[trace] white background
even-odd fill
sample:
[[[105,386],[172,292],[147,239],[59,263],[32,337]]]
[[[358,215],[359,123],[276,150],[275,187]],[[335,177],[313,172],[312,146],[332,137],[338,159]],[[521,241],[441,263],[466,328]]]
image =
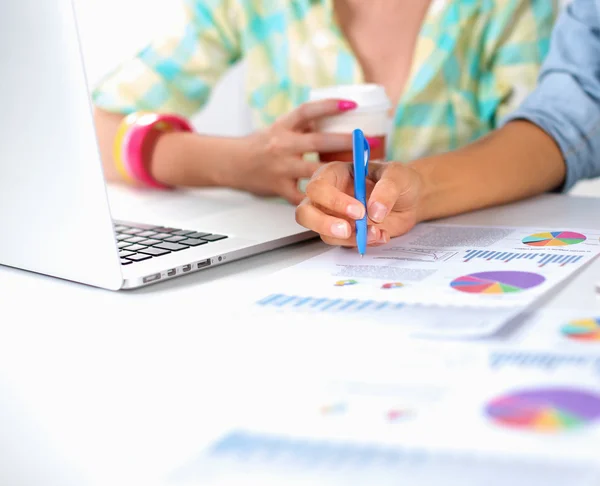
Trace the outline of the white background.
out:
[[[77,6],[84,52],[87,66],[90,85],[97,83],[102,76],[111,70],[120,62],[132,55],[159,31],[164,24],[176,21],[173,5],[180,0],[75,0]],[[203,133],[225,135],[242,135],[250,131],[249,113],[243,94],[243,84],[244,66],[240,65],[231,70],[216,89],[209,104],[195,120],[195,124]],[[600,196],[600,181],[582,183],[574,190],[574,194]],[[570,0],[561,0],[563,4]]]

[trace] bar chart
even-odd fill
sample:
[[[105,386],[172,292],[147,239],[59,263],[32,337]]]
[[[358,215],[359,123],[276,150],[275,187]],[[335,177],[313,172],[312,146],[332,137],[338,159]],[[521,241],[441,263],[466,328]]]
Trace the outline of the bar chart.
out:
[[[282,294],[272,294],[257,302],[259,306],[276,308],[288,310],[301,311],[328,312],[353,312],[355,313],[364,311],[369,313],[386,311],[387,312],[401,310],[406,304],[402,303],[384,301],[332,298],[311,297],[297,296]]]
[[[388,466],[396,467],[400,465],[416,465],[424,461],[427,456],[424,451],[416,448],[410,449],[399,446],[389,446],[365,444],[346,442],[274,435],[250,432],[240,430],[232,432],[213,445],[208,452],[209,457],[216,458],[226,458],[262,464],[285,464],[299,466],[306,468],[315,467],[338,467],[345,466],[349,468],[382,467]]]
[[[487,250],[467,250],[463,258],[466,263],[476,259],[481,259],[489,261],[499,261],[507,263],[515,260],[526,261],[533,261],[540,267],[553,264],[563,267],[570,264],[575,264],[584,258],[582,255],[577,255],[557,253],[535,252],[507,252]]]
[[[335,322],[342,323],[346,326],[350,323],[365,325],[376,325],[408,332],[413,336],[425,338],[467,338],[487,336],[496,332],[516,314],[515,307],[499,306],[458,306],[452,308],[450,318],[448,306],[395,301],[342,298],[332,298],[291,295],[280,293],[273,293],[255,302],[255,309],[262,315],[299,315],[306,316],[306,324],[318,324],[324,322],[317,318],[321,316],[330,318],[336,316]],[[277,323],[286,323],[288,320],[282,319]],[[331,320],[325,322],[331,324]]]
[[[519,459],[494,452],[490,453],[478,450],[454,450],[436,445],[426,447],[410,444],[406,440],[399,443],[379,442],[371,438],[343,439],[332,436],[312,437],[281,432],[269,433],[249,431],[239,429],[231,432],[212,444],[195,463],[195,467],[210,471],[211,485],[216,477],[220,484],[266,484],[373,485],[419,485],[458,484],[462,486],[472,486],[486,484],[520,486],[543,484],[547,486],[562,486],[566,484],[591,484],[584,479],[590,477],[589,472],[578,465],[545,461],[528,456]],[[195,480],[183,484],[209,484]]]

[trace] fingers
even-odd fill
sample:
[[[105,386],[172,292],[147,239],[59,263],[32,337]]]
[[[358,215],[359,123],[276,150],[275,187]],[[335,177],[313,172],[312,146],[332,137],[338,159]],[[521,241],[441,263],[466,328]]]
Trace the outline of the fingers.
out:
[[[375,226],[369,226],[367,236],[367,243],[369,247],[377,247],[389,242],[390,237],[388,232]],[[348,239],[343,239],[321,234],[321,239],[326,243],[333,246],[356,247],[356,236],[354,232]]]
[[[311,162],[301,159],[293,160],[288,163],[285,168],[285,173],[287,177],[298,179],[311,179],[314,175],[324,164],[317,162]]]
[[[390,241],[390,236],[389,232],[385,229],[373,226],[370,228],[376,228],[376,232],[372,240],[368,240],[368,245],[375,247],[383,245]]]
[[[310,199],[305,198],[296,209],[296,221],[301,225],[318,233],[323,241],[328,244],[336,246],[356,247],[356,236],[354,224],[342,219],[328,214],[311,203]],[[389,234],[386,230],[373,226],[369,226],[367,236],[367,244],[370,246],[378,246],[387,243],[390,239]]]
[[[349,177],[349,164],[341,164],[344,166],[328,167],[320,169],[309,183],[306,189],[306,195],[313,205],[320,206],[325,210],[334,214],[346,216],[354,220],[363,218],[365,214],[365,209],[361,203],[341,190],[345,185],[346,180],[341,179]]]
[[[343,134],[312,132],[299,135],[292,137],[293,151],[297,153],[303,153],[320,152],[324,153],[331,152],[340,152],[351,151],[353,146],[352,134]]]
[[[384,164],[377,165],[371,176],[377,181],[372,192],[367,205],[369,218],[376,223],[381,223],[389,214],[401,198],[411,192],[414,177],[411,169],[397,163]]]
[[[301,105],[290,113],[279,119],[277,123],[286,128],[293,130],[302,128],[316,119],[328,116],[339,114],[356,108],[357,104],[353,101],[336,99],[323,100],[305,103]]]
[[[309,229],[318,233],[323,237],[329,238],[336,241],[347,241],[352,236],[353,230],[349,222],[344,219],[329,215],[311,203],[310,198],[305,198],[296,209],[296,221],[301,225]]]
[[[351,184],[350,164],[343,163],[331,163],[323,166],[315,174],[306,189],[306,197],[296,210],[296,219],[298,223],[318,233],[326,243],[339,246],[356,246],[354,220],[364,217],[365,209],[358,201],[344,192]],[[379,167],[376,165],[371,177],[377,181],[369,200],[369,218],[377,224],[369,226],[367,242],[369,246],[378,246],[390,242],[390,229],[395,230],[387,224],[380,224],[395,206],[404,193],[410,192],[413,177],[402,165],[391,164]]]
[[[295,154],[303,154],[317,152],[343,152],[352,150],[352,134],[339,134],[314,132],[306,133],[290,132],[271,141],[269,147],[269,151],[277,156],[284,154],[292,155]]]

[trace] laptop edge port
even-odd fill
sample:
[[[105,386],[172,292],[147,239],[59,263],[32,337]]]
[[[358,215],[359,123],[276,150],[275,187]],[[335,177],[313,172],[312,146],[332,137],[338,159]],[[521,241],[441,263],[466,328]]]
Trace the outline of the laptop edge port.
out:
[[[143,282],[144,284],[154,282],[160,280],[161,276],[161,274],[159,273],[153,275],[147,276],[143,278]]]
[[[207,259],[197,263],[197,268],[200,269],[207,267],[211,265],[211,260],[209,259]]]

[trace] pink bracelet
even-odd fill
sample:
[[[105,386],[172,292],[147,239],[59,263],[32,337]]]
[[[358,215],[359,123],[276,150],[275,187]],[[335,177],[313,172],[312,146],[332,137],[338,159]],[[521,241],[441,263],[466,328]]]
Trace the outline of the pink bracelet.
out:
[[[163,189],[169,188],[152,177],[147,167],[147,162],[144,158],[144,146],[152,132],[156,131],[165,133],[175,131],[193,132],[193,127],[186,119],[177,115],[168,114],[136,113],[126,117],[123,123],[127,126],[124,136],[114,142],[120,143],[120,147],[115,147],[115,152],[120,152],[122,165],[130,178],[152,188]]]

